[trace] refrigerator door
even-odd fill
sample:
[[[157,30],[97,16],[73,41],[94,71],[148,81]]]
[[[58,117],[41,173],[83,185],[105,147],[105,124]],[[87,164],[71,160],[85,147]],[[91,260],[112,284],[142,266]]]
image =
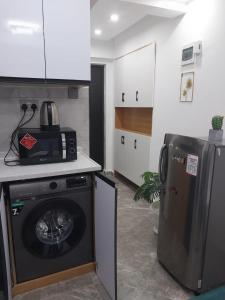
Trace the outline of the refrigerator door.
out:
[[[214,169],[212,184],[211,194],[210,209],[208,221],[208,227],[206,244],[205,251],[204,268],[203,272],[202,291],[206,291],[210,289],[215,288],[225,283],[225,236],[224,232],[225,220],[225,201],[224,197],[225,193],[224,172],[225,164],[225,146],[217,146],[216,149]]]
[[[192,138],[174,135],[165,135],[165,143],[162,149],[160,158],[159,169],[161,179],[165,186],[165,191],[161,193],[160,202],[159,234],[158,239],[158,256],[159,260],[170,273],[183,285],[193,290],[198,290],[200,284],[202,269],[202,254],[205,237],[206,216],[208,211],[207,202],[207,186],[210,164],[210,157],[211,146],[205,141]]]

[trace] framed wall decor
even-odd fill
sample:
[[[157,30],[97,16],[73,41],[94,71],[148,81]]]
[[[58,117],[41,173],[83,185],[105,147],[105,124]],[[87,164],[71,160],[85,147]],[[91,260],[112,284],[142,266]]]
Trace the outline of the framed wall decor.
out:
[[[193,101],[194,83],[194,72],[184,72],[182,73],[181,74],[181,78],[180,95],[180,102],[191,102]]]

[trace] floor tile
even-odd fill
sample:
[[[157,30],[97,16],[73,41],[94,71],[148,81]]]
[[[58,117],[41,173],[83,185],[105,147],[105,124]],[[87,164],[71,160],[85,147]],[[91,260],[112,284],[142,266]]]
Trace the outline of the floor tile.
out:
[[[135,189],[120,180],[115,179],[118,190],[118,300],[188,300],[192,295],[186,291],[162,268],[157,259],[156,248],[157,250],[157,237],[153,231],[153,227],[157,224],[158,216],[158,210],[153,208],[144,200],[136,202],[133,200]],[[95,273],[90,273],[83,276],[62,282],[15,297],[14,300],[110,300],[106,292],[99,281]]]

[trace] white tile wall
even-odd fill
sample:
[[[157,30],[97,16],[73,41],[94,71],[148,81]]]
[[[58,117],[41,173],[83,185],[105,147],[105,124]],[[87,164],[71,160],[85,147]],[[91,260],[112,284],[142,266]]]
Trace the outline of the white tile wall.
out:
[[[82,148],[85,153],[89,154],[89,89],[86,87],[79,89],[79,99],[61,99],[57,98],[57,93],[50,95],[56,96],[49,99],[56,102],[59,111],[60,123],[61,127],[70,127],[77,131],[78,146]],[[19,98],[15,98],[16,95],[18,97],[18,92],[13,89],[11,91],[3,91],[2,92],[0,88],[0,152],[4,152],[8,150],[10,136],[12,132],[16,127],[21,117],[21,114],[19,104],[19,99],[24,99],[21,97]],[[39,116],[40,112],[38,111],[33,121],[26,127],[39,127]],[[41,102],[48,99],[41,98],[39,101],[41,107]],[[34,97],[36,101],[38,98],[36,93]],[[28,99],[26,92],[24,92],[25,97]],[[61,98],[63,94],[63,91],[61,91]],[[11,97],[15,94],[14,98]]]

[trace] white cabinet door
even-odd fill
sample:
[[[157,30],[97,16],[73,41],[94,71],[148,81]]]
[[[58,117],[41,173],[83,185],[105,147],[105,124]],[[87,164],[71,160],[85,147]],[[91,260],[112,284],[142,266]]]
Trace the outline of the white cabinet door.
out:
[[[128,95],[125,95],[125,82],[124,84],[125,79],[124,66],[123,62],[125,62],[121,59],[115,61],[115,106],[117,107],[121,107],[125,106],[126,96]]]
[[[132,161],[132,168],[133,172],[130,172],[130,180],[139,186],[143,183],[142,175],[145,171],[149,171],[150,157],[150,137],[148,136],[143,135],[139,134],[131,133],[130,138],[132,146],[132,155],[131,153]]]
[[[136,82],[135,86],[136,90],[133,91],[135,103],[135,106],[142,107],[153,107],[154,94],[155,74],[155,44],[152,44],[134,53],[133,65],[136,76]]]
[[[6,300],[10,300],[12,299],[11,292],[12,283],[11,282],[11,272],[10,263],[9,252],[8,237],[7,224],[6,215],[6,211],[3,193],[1,186],[0,188],[1,197],[0,202],[0,271],[2,276],[1,277],[3,280],[3,285],[6,290],[5,292],[4,290],[4,296],[6,296]],[[1,289],[0,291],[0,297],[1,295]],[[1,296],[0,299],[2,299]],[[2,298],[5,299],[4,297]]]
[[[153,107],[154,92],[155,76],[155,45],[154,43],[143,48],[132,52],[120,58],[115,61],[115,106],[120,107]]]
[[[134,99],[132,99],[132,91],[131,86],[135,83],[132,63],[132,59],[131,55],[127,55],[121,58],[120,58],[115,61],[115,106],[118,107],[132,107],[134,104]]]
[[[107,178],[100,174],[96,174],[95,177],[95,205],[94,209],[95,217],[95,244],[96,266],[96,273],[109,295],[112,300],[117,300],[117,190],[114,183]]]
[[[127,134],[125,131],[119,130],[115,130],[114,145],[115,145],[114,152],[114,167],[115,171],[116,171],[125,176],[126,176],[126,172],[125,174],[127,163],[127,156],[128,146],[127,148],[128,143]]]
[[[144,172],[149,170],[150,158],[150,137],[148,136],[120,130],[115,130],[115,148],[114,165],[114,169],[121,174],[127,178],[131,181],[139,186],[142,184],[143,180],[141,176]]]
[[[90,80],[90,0],[80,0],[76,1],[72,0],[43,0],[44,4],[44,26],[45,38],[46,60],[46,75],[47,79],[61,79],[85,81]]]
[[[42,1],[42,0],[0,0],[0,37],[1,41],[0,62],[0,76],[7,77],[40,78],[45,78],[44,44],[43,33]]]

